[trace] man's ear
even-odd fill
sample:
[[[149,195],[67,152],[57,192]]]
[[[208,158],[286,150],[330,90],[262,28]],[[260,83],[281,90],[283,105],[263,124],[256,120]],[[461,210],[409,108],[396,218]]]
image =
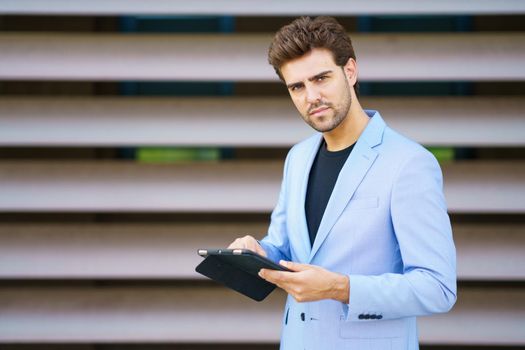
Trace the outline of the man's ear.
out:
[[[347,62],[343,68],[345,74],[350,83],[351,87],[352,85],[353,87],[357,80],[357,72],[358,74],[357,64],[356,60],[352,58],[349,58]]]

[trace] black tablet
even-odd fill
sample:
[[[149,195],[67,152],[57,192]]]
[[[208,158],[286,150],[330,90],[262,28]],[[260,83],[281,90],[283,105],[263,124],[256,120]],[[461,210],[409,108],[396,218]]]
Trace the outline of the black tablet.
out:
[[[196,268],[197,272],[232,289],[257,301],[261,301],[275,289],[275,285],[259,277],[258,272],[263,268],[284,271],[290,271],[289,269],[270,260],[250,250],[242,249],[199,249],[198,254],[206,258]]]

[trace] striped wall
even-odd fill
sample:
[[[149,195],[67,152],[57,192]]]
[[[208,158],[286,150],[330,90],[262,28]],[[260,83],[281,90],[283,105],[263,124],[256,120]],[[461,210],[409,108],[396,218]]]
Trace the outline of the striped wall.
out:
[[[0,349],[277,349],[284,293],[278,291],[260,305],[201,278],[194,271],[198,248],[224,246],[241,234],[263,236],[276,198],[287,148],[312,133],[301,120],[265,58],[272,33],[297,15],[335,15],[352,34],[360,67],[361,100],[364,107],[378,109],[391,126],[428,147],[440,159],[458,256],[459,297],[451,313],[419,319],[422,349],[517,349],[525,346],[525,120],[525,4],[521,1],[414,1],[298,1],[129,1],[1,0],[0,5]]]

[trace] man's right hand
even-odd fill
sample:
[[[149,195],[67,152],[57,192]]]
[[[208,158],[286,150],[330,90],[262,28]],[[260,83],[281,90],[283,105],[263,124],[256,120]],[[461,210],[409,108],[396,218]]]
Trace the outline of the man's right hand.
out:
[[[268,255],[265,251],[254,237],[247,235],[241,238],[238,238],[234,241],[228,246],[228,249],[247,249],[255,252],[256,253],[265,257]]]

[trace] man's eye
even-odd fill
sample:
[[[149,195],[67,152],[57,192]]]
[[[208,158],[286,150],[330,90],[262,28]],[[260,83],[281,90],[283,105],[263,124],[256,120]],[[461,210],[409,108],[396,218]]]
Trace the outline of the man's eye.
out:
[[[289,89],[292,91],[297,91],[301,89],[303,87],[301,86],[293,86]]]
[[[317,78],[317,81],[322,81],[326,79],[328,77],[324,76],[321,76]]]

